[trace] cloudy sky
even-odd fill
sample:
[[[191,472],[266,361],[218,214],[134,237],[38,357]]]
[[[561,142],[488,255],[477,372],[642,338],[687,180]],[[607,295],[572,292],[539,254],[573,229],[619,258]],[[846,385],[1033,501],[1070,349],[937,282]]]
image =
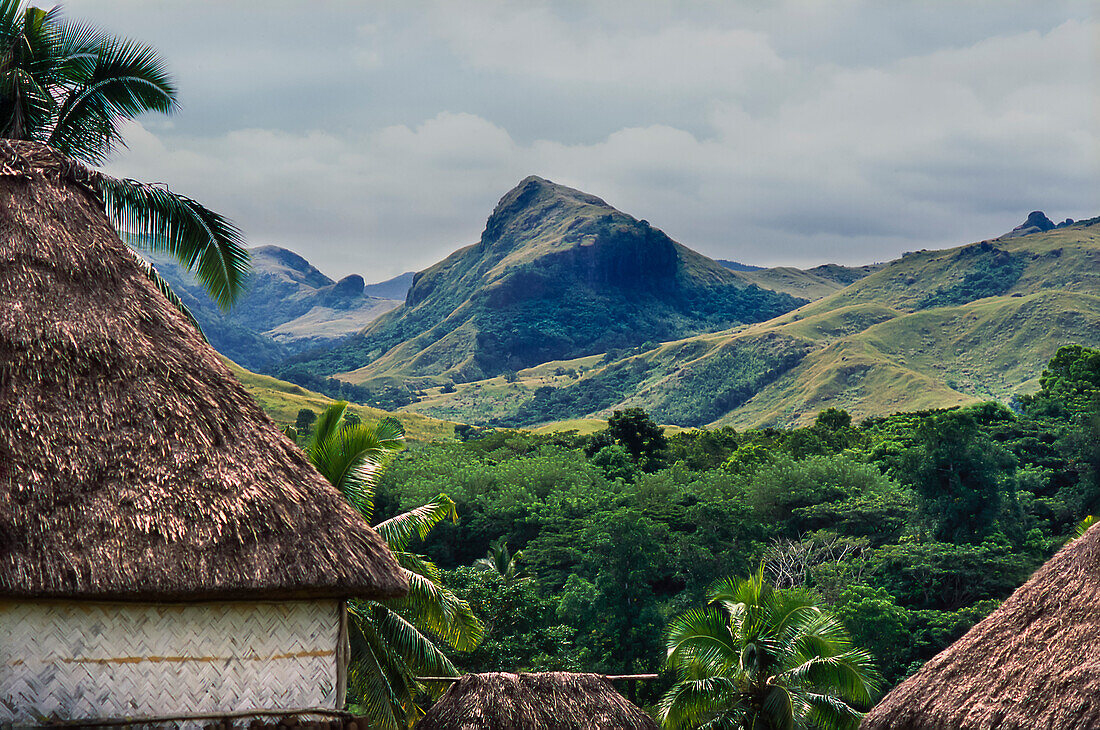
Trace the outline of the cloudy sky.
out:
[[[237,220],[253,245],[279,244],[299,252],[332,277],[361,272],[369,281],[424,267],[477,239],[497,199],[531,173],[593,193],[707,255],[769,266],[885,261],[909,250],[955,245],[1004,233],[1036,208],[1057,219],[1100,216],[1100,20],[1095,3],[1057,0],[965,2],[846,0],[812,2],[619,0],[386,2],[341,0],[68,0],[67,14],[153,45],[164,55],[179,82],[182,110],[170,118],[144,117],[128,131],[129,146],[107,166],[113,173],[165,183]]]

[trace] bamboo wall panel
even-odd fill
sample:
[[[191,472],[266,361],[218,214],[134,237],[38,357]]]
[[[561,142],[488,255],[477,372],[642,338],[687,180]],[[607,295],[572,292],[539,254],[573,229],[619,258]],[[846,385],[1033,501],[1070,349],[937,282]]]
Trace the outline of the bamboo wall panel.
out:
[[[314,707],[336,707],[338,687],[337,658],[341,609],[339,600],[274,603],[236,603],[172,605],[0,602],[0,722],[31,723],[46,718],[73,719]]]

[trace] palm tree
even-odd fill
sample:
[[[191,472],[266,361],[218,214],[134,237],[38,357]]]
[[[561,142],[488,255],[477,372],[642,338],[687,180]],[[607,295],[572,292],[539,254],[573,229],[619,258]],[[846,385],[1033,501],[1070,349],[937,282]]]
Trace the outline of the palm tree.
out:
[[[457,519],[454,502],[441,493],[434,501],[376,524],[374,528],[385,539],[409,581],[410,591],[403,599],[384,601],[356,600],[349,603],[352,655],[349,671],[349,695],[354,697],[354,708],[370,717],[374,727],[392,730],[411,726],[424,712],[417,699],[426,692],[416,676],[453,676],[459,673],[435,643],[440,640],[459,652],[473,650],[481,641],[484,628],[467,603],[442,586],[440,570],[426,558],[407,551],[413,538],[425,539],[433,527],[445,518]],[[403,447],[404,432],[400,423],[390,417],[373,426],[347,419],[347,402],[338,401],[325,410],[316,421],[314,434],[306,449],[311,462],[370,522],[373,518],[375,482],[388,456]]]
[[[87,165],[100,165],[121,141],[122,123],[150,111],[168,114],[177,108],[176,89],[159,55],[148,46],[109,35],[93,27],[63,20],[60,6],[47,10],[22,5],[21,0],[0,0],[0,139],[37,141]],[[120,233],[140,240],[151,250],[171,255],[192,271],[221,308],[227,309],[241,293],[250,260],[240,231],[228,220],[191,199],[171,192],[166,186],[114,178],[96,170],[87,170],[86,180],[101,195],[107,215]],[[145,270],[184,313],[189,315],[150,266]]]
[[[516,582],[529,579],[524,570],[519,564],[523,557],[523,551],[518,551],[513,554],[508,549],[505,538],[502,538],[490,545],[486,557],[477,559],[473,565],[474,569],[480,572],[484,572],[499,576],[506,586]]]
[[[668,662],[678,680],[659,703],[659,717],[666,728],[696,728],[741,730],[856,729],[863,714],[856,708],[869,706],[879,684],[869,653],[853,647],[846,629],[836,618],[814,604],[812,595],[803,589],[777,590],[765,582],[762,567],[746,580],[722,579],[708,588],[708,606],[683,613],[670,623],[667,641]]]

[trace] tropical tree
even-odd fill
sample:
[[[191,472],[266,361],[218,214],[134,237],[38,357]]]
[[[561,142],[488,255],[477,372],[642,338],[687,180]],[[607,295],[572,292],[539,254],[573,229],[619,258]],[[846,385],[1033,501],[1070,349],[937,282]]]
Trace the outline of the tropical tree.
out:
[[[349,674],[349,695],[354,708],[370,717],[374,727],[392,730],[411,726],[424,712],[419,700],[426,692],[416,676],[457,676],[458,670],[436,645],[440,640],[458,651],[470,651],[480,643],[484,629],[466,601],[459,598],[441,584],[441,571],[429,560],[408,550],[413,539],[425,539],[436,524],[445,519],[458,520],[454,502],[442,493],[430,503],[375,524],[374,529],[384,538],[409,582],[410,590],[404,598],[384,601],[356,600],[349,602],[351,651]],[[324,411],[314,425],[314,435],[305,449],[311,462],[369,521],[373,521],[376,480],[389,455],[403,447],[404,431],[397,419],[388,418],[373,426],[348,418],[347,403],[339,400]]]
[[[491,545],[485,557],[477,559],[473,565],[475,570],[499,576],[506,586],[516,582],[529,579],[524,569],[520,566],[523,556],[523,551],[510,552],[505,538],[501,538]]]
[[[764,581],[763,566],[743,581],[726,577],[708,588],[708,606],[683,613],[669,624],[667,643],[668,662],[678,680],[659,703],[659,717],[667,728],[691,728],[761,730],[790,730],[808,728],[856,730],[863,715],[858,708],[869,706],[879,684],[869,653],[853,647],[848,634],[840,621],[814,603],[812,594],[802,589],[777,590]]]
[[[93,166],[101,164],[122,142],[123,123],[147,112],[172,113],[177,107],[177,91],[157,51],[131,40],[117,38],[91,26],[63,20],[60,5],[47,10],[26,6],[19,0],[0,0],[0,139],[38,141],[74,159]],[[217,303],[226,310],[241,293],[250,261],[240,231],[228,220],[191,199],[175,193],[162,185],[115,178],[91,169],[85,179],[101,196],[107,215],[119,232],[153,251],[168,253],[192,271]],[[150,266],[146,271],[184,314],[190,315]]]

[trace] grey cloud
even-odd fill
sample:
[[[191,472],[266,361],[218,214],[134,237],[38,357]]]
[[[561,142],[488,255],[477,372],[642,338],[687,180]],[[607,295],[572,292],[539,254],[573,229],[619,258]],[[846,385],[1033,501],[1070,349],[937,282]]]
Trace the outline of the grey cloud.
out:
[[[237,218],[253,242],[289,245],[333,276],[357,271],[372,279],[428,265],[476,239],[493,204],[517,181],[531,172],[590,191],[709,255],[767,264],[854,263],[891,258],[905,250],[961,243],[1004,232],[1035,207],[1055,217],[1084,217],[1100,213],[1094,39],[1099,28],[1082,2],[991,2],[927,3],[665,3],[497,2],[418,4],[334,2],[137,2],[133,0],[73,0],[68,13],[147,41],[161,50],[178,74],[186,109],[167,124],[151,117],[131,131],[131,151],[116,156],[111,171],[165,182]]]

